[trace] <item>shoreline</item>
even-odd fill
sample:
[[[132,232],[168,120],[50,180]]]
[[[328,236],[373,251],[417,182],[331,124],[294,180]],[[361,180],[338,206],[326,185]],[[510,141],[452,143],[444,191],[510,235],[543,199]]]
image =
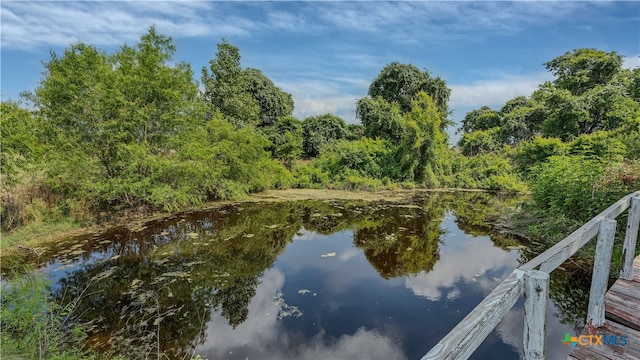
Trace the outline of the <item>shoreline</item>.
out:
[[[138,228],[151,221],[159,220],[183,213],[212,210],[232,204],[259,202],[277,202],[315,200],[350,200],[373,201],[399,201],[406,200],[418,192],[448,193],[461,192],[481,192],[490,193],[491,191],[479,189],[457,189],[443,188],[431,189],[417,188],[415,189],[384,189],[376,191],[357,191],[326,189],[296,189],[266,190],[258,193],[254,193],[234,201],[211,201],[198,206],[189,207],[176,212],[157,211],[149,214],[141,214],[133,217],[125,213],[116,215],[115,219],[96,224],[60,224],[61,230],[56,230],[56,224],[51,224],[54,229],[52,233],[49,228],[33,233],[22,228],[10,234],[2,234],[2,237],[25,237],[12,240],[10,245],[2,246],[0,250],[0,272],[4,273],[9,270],[18,269],[26,265],[28,256],[39,255],[46,248],[71,237],[82,236],[101,232],[113,227],[123,226],[133,229]]]

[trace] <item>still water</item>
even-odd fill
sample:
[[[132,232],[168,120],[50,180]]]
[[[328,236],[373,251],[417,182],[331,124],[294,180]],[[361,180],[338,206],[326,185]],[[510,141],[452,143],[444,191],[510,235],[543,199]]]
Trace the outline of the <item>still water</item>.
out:
[[[87,346],[136,358],[156,357],[159,353],[171,359],[189,359],[196,353],[204,359],[419,359],[478,304],[512,270],[527,260],[526,250],[518,241],[492,233],[486,218],[508,203],[491,195],[478,193],[446,194],[419,193],[404,202],[316,201],[269,203],[241,203],[206,212],[189,213],[147,224],[139,229],[116,228],[93,236],[71,239],[68,244],[52,251],[44,271],[52,277],[55,296],[62,302],[80,299],[73,314],[74,321],[88,328]],[[472,359],[519,359],[522,351],[523,308],[521,300],[474,354]],[[565,332],[576,333],[564,301],[561,312],[549,301],[548,344],[549,358],[566,358],[569,349],[560,343]]]

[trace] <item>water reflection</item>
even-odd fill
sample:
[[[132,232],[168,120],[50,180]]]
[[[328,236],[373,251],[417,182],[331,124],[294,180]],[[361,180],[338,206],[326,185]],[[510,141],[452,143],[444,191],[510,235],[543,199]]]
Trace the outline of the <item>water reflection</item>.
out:
[[[268,359],[297,359],[301,358],[314,359],[324,358],[341,359],[393,359],[402,358],[402,351],[391,339],[382,335],[376,331],[359,328],[355,333],[343,335],[336,339],[329,339],[324,331],[317,325],[318,331],[309,338],[298,332],[289,332],[285,323],[281,320],[287,316],[276,316],[284,310],[280,302],[274,302],[274,294],[281,294],[285,281],[285,275],[277,269],[269,269],[265,273],[253,299],[249,306],[249,312],[255,315],[233,330],[222,317],[216,316],[207,324],[207,341],[197,351],[207,358]]]
[[[169,358],[184,359],[197,352],[205,358],[334,358],[379,358],[384,359],[419,358],[469,312],[521,261],[521,253],[512,249],[516,241],[490,233],[486,223],[506,202],[486,194],[419,194],[407,202],[324,201],[233,205],[209,212],[193,213],[151,223],[136,231],[120,228],[75,241],[53,251],[45,270],[56,280],[54,287],[57,299],[68,302],[79,298],[74,321],[87,325],[90,346],[144,358],[162,353]],[[521,343],[508,335],[522,318],[520,306],[485,342],[473,358],[518,358]],[[557,319],[549,328],[565,329]]]
[[[449,215],[442,224],[446,228],[451,230],[444,235],[443,242],[440,251],[440,259],[435,266],[432,271],[423,271],[413,276],[408,276],[405,281],[406,286],[415,294],[426,298],[432,301],[439,301],[443,295],[448,299],[455,299],[459,297],[462,291],[455,284],[461,282],[467,283],[471,282],[476,283],[487,294],[503,279],[498,275],[508,273],[518,265],[518,252],[508,252],[497,250],[495,245],[490,241],[488,236],[476,237],[470,237],[455,226],[453,216]]]

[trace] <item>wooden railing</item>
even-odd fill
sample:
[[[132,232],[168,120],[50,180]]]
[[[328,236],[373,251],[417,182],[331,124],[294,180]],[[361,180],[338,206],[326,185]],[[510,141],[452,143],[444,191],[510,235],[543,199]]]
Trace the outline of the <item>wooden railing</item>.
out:
[[[604,323],[604,299],[608,281],[616,226],[615,218],[630,207],[623,249],[621,277],[630,281],[633,277],[633,263],[640,220],[640,190],[622,198],[555,245],[530,261],[517,268],[508,276],[477,306],[421,359],[468,359],[511,309],[520,297],[524,293],[524,360],[546,359],[546,328],[547,304],[549,293],[549,274],[593,238],[598,235],[589,301],[587,318],[594,327],[601,327]]]

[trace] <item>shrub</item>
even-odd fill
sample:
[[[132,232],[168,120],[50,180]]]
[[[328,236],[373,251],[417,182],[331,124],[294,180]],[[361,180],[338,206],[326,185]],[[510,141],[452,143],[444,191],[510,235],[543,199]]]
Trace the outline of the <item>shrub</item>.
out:
[[[517,146],[511,157],[517,170],[526,174],[528,174],[532,167],[545,161],[552,156],[559,156],[566,155],[568,146],[559,139],[557,138],[546,138],[537,136],[532,139]]]
[[[551,157],[548,162],[541,165],[537,168],[537,175],[531,186],[532,190],[532,197],[537,207],[543,211],[549,216],[560,215],[583,222],[588,220],[625,195],[640,189],[640,162],[636,160],[632,161],[606,163],[588,158],[572,156],[563,156],[561,157]]]
[[[72,317],[75,301],[64,307],[51,299],[47,283],[43,277],[32,272],[19,276],[11,281],[2,285],[2,305],[0,309],[0,322],[2,326],[1,338],[3,351],[6,355],[8,351],[31,358],[58,358],[66,352],[81,354],[78,350],[84,337],[84,333],[80,327],[69,325],[68,320]]]
[[[494,154],[484,154],[471,157],[459,156],[455,159],[452,167],[454,171],[452,175],[445,178],[445,185],[450,187],[482,189],[509,192],[521,192],[526,191],[527,187],[515,174],[512,167],[506,159]]]

